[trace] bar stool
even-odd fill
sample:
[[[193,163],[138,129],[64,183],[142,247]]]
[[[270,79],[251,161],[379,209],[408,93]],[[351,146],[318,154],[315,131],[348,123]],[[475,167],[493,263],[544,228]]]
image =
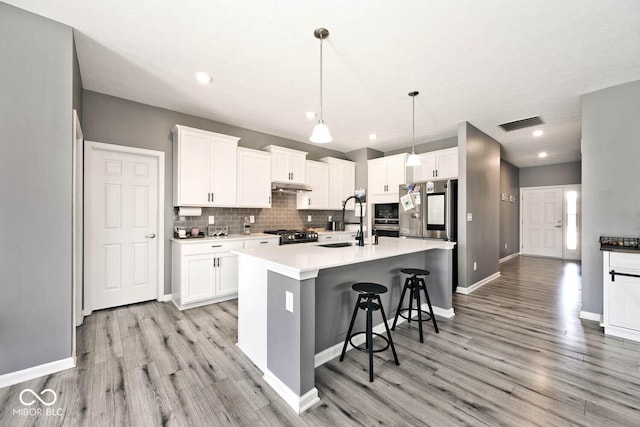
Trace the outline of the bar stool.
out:
[[[391,347],[396,366],[400,364],[399,363],[396,352],[388,326],[381,300],[379,295],[387,292],[388,288],[380,284],[365,282],[360,282],[353,285],[351,288],[359,294],[345,340],[341,355],[339,360],[342,362],[344,358],[348,342],[356,349],[363,352],[368,352],[369,356],[369,381],[373,383],[373,353],[381,352]],[[387,337],[373,332],[372,317],[375,310],[380,310],[383,322],[385,326]],[[358,332],[352,334],[354,323],[359,309],[366,311],[366,330]],[[365,333],[366,338],[365,343],[365,348],[357,347],[352,341],[354,337]],[[383,348],[377,349],[373,349],[373,337],[374,335],[384,340],[386,344]]]
[[[416,309],[418,316],[420,343],[424,343],[423,334],[422,322],[431,320],[434,326],[436,333],[439,333],[437,324],[426,286],[425,280],[421,276],[427,276],[431,274],[428,270],[420,269],[407,268],[401,270],[402,273],[407,274],[412,276],[406,278],[404,286],[391,330],[395,330],[396,325],[399,315],[411,322],[412,318],[411,314],[412,312],[413,300],[415,299],[417,304]],[[420,290],[423,290],[429,309],[428,313],[421,309]],[[402,307],[407,288],[410,292],[409,301],[409,308]],[[408,311],[408,316],[401,313]]]

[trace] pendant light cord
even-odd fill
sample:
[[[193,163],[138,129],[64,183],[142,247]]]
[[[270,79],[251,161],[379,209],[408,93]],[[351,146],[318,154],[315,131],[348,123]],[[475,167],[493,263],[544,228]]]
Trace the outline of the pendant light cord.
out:
[[[413,113],[412,116],[412,154],[415,154],[415,96],[412,96]]]
[[[320,102],[321,106],[320,117],[320,122],[324,123],[323,122],[323,37],[321,37],[320,40]]]

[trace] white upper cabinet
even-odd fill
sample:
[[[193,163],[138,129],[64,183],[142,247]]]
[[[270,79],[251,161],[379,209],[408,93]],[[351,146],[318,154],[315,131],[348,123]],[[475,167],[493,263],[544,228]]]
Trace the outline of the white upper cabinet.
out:
[[[177,125],[173,129],[173,192],[173,200],[174,206],[236,206],[237,145],[239,138]]]
[[[273,145],[269,145],[263,149],[271,153],[271,181],[281,182],[296,183],[304,184],[306,177],[305,172],[306,152],[299,151]]]
[[[407,154],[403,153],[401,154],[370,160],[368,162],[368,193],[373,196],[378,195],[395,195],[399,194],[399,186],[407,182],[406,177],[406,162]]]
[[[306,184],[312,188],[312,191],[301,192],[297,193],[297,209],[329,209],[329,198],[330,192],[329,188],[330,176],[330,170],[329,165],[319,162],[306,160]]]
[[[355,162],[329,157],[326,157],[319,160],[329,165],[329,196],[328,209],[337,210],[341,210],[343,201],[354,194],[355,188]],[[355,201],[350,201],[346,209],[353,209]]]
[[[413,167],[413,181],[423,181],[437,179],[458,178],[458,148],[454,147],[447,149],[425,153],[419,155],[421,162],[420,166]]]
[[[267,152],[239,147],[237,150],[238,154],[237,199],[237,207],[271,208],[271,156]]]

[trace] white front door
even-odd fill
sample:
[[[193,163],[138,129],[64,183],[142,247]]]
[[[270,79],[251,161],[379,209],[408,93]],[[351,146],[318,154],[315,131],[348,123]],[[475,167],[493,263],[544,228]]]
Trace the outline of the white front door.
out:
[[[161,206],[159,202],[159,186],[164,158],[151,151],[98,143],[87,142],[85,163],[87,167],[85,193],[86,211],[85,215],[87,292],[90,299],[88,306],[89,311],[155,299],[159,297],[160,259],[163,255],[160,249],[162,238]]]
[[[561,258],[563,254],[563,187],[548,187],[542,188],[522,189],[522,254]]]

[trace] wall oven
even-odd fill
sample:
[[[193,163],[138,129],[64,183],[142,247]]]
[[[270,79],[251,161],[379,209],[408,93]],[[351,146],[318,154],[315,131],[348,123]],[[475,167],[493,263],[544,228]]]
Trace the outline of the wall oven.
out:
[[[373,205],[373,212],[374,214],[372,230],[380,236],[399,237],[399,203],[378,203]]]

